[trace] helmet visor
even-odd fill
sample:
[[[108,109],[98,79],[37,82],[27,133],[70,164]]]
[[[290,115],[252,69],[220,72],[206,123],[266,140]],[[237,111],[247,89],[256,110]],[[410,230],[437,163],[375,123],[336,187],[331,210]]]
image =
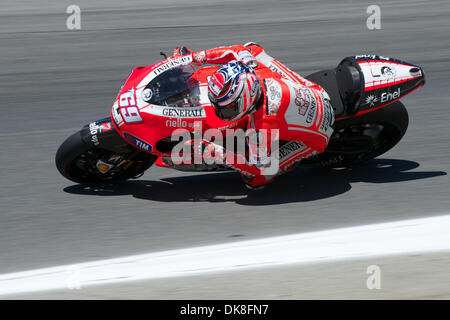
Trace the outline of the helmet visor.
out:
[[[231,120],[240,114],[242,110],[242,108],[241,104],[242,98],[240,98],[235,101],[225,106],[218,106],[217,104],[213,104],[215,110],[217,115],[222,119],[225,120]]]

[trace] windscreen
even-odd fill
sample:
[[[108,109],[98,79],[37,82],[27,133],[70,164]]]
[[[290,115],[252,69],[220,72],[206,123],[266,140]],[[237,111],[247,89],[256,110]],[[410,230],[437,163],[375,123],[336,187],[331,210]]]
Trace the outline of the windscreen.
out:
[[[144,95],[144,100],[149,103],[157,105],[175,107],[193,107],[198,106],[200,93],[199,88],[199,84],[194,75],[195,70],[192,65],[181,65],[168,70],[159,75],[150,82],[143,91]]]

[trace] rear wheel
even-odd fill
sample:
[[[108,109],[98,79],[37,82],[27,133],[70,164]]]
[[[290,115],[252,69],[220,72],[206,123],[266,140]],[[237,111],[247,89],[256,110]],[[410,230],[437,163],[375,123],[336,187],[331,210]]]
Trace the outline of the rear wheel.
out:
[[[55,159],[56,165],[60,173],[69,180],[79,183],[96,184],[112,183],[138,177],[156,161],[157,157],[131,147],[127,151],[115,152],[97,147],[84,141],[80,130],[65,140],[58,150]]]
[[[403,138],[408,126],[408,114],[405,107],[401,102],[397,101],[391,105],[364,115],[353,118],[336,123],[336,127],[325,152],[313,158],[305,160],[304,163],[310,163],[319,164],[324,167],[346,167],[358,164],[374,158],[386,152],[395,146]]]

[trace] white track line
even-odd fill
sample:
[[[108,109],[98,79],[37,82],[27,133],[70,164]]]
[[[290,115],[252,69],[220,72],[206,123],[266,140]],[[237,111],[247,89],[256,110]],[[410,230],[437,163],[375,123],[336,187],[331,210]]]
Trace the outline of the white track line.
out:
[[[292,264],[329,262],[339,260],[364,258],[377,256],[442,251],[450,251],[450,215],[410,220],[299,234],[200,247],[166,251],[91,262],[74,265],[68,265],[0,275],[0,295],[60,289],[66,289],[75,276],[81,287],[139,280],[197,275],[213,272],[233,271],[259,267],[269,267]]]

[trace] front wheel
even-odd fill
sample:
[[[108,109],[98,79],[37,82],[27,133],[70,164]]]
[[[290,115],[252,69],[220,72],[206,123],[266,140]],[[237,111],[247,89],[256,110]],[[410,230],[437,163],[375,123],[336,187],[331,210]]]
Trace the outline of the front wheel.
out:
[[[146,169],[153,165],[157,157],[129,146],[125,148],[121,148],[116,151],[105,149],[87,142],[83,138],[83,128],[65,140],[59,148],[56,154],[55,160],[57,168],[63,176],[72,181],[85,184],[100,184],[116,182],[138,177],[143,174]]]

